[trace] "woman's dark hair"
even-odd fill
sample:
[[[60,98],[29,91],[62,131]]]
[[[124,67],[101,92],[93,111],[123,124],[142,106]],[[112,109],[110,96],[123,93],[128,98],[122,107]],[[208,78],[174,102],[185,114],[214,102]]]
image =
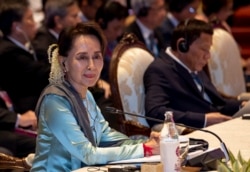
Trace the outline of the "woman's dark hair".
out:
[[[214,13],[218,13],[222,8],[226,7],[229,3],[233,1],[234,0],[202,0],[202,11],[203,11],[205,15],[209,17],[210,15]]]
[[[23,17],[29,6],[29,2],[26,0],[0,0],[0,29],[6,37],[9,33],[10,35],[13,22],[18,22],[22,21]]]
[[[171,48],[176,51],[177,49],[177,42],[180,38],[184,38],[184,40],[186,43],[187,49],[195,40],[199,38],[202,33],[207,33],[205,34],[213,35],[213,28],[211,24],[205,22],[205,21],[194,19],[190,19],[183,21],[174,29],[171,41]]]
[[[66,57],[67,57],[69,52],[72,49],[72,45],[75,38],[81,35],[90,35],[94,36],[99,40],[101,47],[102,54],[105,54],[106,46],[106,39],[104,35],[102,30],[98,24],[94,22],[85,22],[81,23],[78,23],[76,26],[64,29],[60,34],[59,36],[58,45],[59,51],[59,55]]]

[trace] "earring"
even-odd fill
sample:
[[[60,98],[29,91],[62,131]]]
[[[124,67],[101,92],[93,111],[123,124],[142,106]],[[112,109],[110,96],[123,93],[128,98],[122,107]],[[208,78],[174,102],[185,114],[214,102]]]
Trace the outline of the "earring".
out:
[[[65,62],[62,63],[63,68],[63,72],[66,73],[67,71],[66,67],[65,66]]]

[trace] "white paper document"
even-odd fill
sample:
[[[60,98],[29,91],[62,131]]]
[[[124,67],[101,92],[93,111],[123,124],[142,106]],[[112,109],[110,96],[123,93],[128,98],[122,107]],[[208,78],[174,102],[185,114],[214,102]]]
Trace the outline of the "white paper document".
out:
[[[131,163],[138,163],[153,162],[160,162],[160,155],[155,155],[147,157],[132,159],[124,160],[109,162],[109,164],[116,164]]]

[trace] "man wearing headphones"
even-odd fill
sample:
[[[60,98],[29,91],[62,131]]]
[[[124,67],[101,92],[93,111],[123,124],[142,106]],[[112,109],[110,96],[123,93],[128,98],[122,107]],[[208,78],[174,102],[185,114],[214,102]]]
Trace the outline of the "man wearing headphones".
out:
[[[166,51],[161,54],[159,58],[152,62],[146,71],[144,77],[145,90],[146,94],[145,104],[146,116],[159,119],[164,120],[164,115],[166,111],[173,111],[173,114],[175,122],[195,127],[202,128],[207,126],[225,121],[230,120],[232,115],[239,110],[242,102],[234,99],[225,99],[220,95],[203,70],[203,68],[207,63],[210,57],[210,52],[209,52],[212,42],[213,28],[208,24],[203,21],[194,19],[190,19],[180,23],[174,31],[172,38],[171,46],[166,48]],[[154,121],[148,121],[151,127],[160,127]]]
[[[131,32],[135,34],[138,38],[138,39],[144,43],[152,54],[156,57],[158,56],[161,49],[165,48],[163,42],[164,41],[161,33],[155,31],[156,28],[161,25],[161,24],[165,18],[166,14],[165,5],[164,0],[132,0],[131,2],[131,6],[136,17],[136,20],[129,25],[126,29],[126,32],[130,33]]]
[[[197,10],[200,4],[200,0],[165,0],[165,3],[167,3],[168,12],[163,22],[160,27],[157,28],[157,32],[158,30],[163,33],[164,43],[165,46],[169,46],[171,41],[171,37],[174,29],[179,23],[179,22],[184,21],[189,18],[195,18],[193,17],[197,16]]]

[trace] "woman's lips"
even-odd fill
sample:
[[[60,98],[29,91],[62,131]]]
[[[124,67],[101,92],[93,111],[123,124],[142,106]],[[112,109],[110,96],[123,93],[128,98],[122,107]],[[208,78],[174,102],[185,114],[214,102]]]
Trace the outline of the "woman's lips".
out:
[[[85,74],[83,75],[87,78],[95,78],[96,75],[94,74]]]

